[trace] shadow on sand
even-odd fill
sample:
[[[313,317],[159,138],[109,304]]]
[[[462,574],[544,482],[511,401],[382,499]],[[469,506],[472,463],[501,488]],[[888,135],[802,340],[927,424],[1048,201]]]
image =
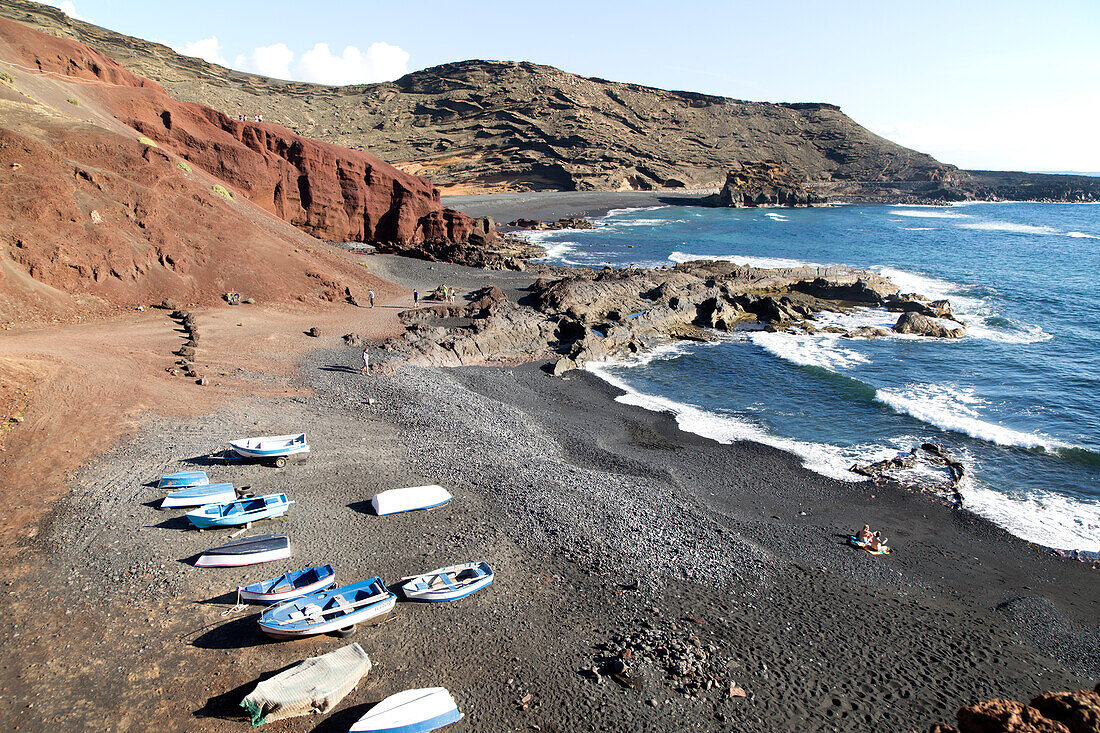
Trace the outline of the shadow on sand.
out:
[[[311,733],[345,733],[360,718],[378,703],[365,703],[338,710],[323,720],[311,729]]]
[[[362,369],[343,365],[326,365],[319,368],[324,371],[354,374],[362,374],[361,370]]]
[[[256,613],[250,614],[216,626],[206,631],[189,642],[196,648],[215,650],[242,649],[257,646],[274,642],[262,632],[257,623],[260,614]]]
[[[203,706],[192,713],[193,717],[206,718],[214,718],[226,720],[241,721],[246,720],[247,716],[240,704],[244,697],[253,691],[256,685],[290,668],[298,662],[294,662],[280,669],[263,674],[257,678],[227,692],[209,698]]]
[[[356,512],[373,516],[377,516],[371,500],[360,500],[362,501],[357,501],[347,504],[348,508]]]

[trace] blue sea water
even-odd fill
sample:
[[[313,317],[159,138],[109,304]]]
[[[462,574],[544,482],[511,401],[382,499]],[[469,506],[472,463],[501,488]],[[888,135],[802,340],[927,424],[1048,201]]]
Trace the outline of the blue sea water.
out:
[[[968,507],[1026,539],[1062,549],[1100,551],[1100,206],[1026,203],[937,206],[842,206],[806,209],[716,209],[673,207],[612,211],[590,231],[535,232],[531,237],[548,248],[548,260],[559,264],[664,266],[693,259],[723,259],[760,266],[843,264],[871,269],[890,277],[905,291],[948,300],[970,328],[960,341],[894,336],[872,340],[743,331],[709,344],[673,344],[632,361],[596,365],[594,371],[629,392],[622,400],[675,413],[683,428],[724,441],[751,439],[795,452],[811,470],[845,480],[861,480],[847,470],[853,463],[880,460],[925,441],[942,442],[962,457],[970,472],[960,488]],[[843,325],[891,326],[898,316],[875,308],[834,317]],[[933,483],[941,477],[927,466],[922,479]]]

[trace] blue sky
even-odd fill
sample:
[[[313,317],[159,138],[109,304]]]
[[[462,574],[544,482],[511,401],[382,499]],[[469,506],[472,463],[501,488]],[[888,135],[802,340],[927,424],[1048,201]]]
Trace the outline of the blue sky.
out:
[[[1100,171],[1100,79],[1100,0],[1052,2],[879,2],[789,0],[783,3],[701,2],[476,2],[341,2],[318,0],[309,3],[195,0],[161,5],[120,0],[71,0],[51,3],[98,25],[169,45],[237,68],[326,83],[382,80],[445,62],[472,58],[530,60],[587,76],[764,101],[825,101],[836,103],[858,122],[891,139],[966,168]]]

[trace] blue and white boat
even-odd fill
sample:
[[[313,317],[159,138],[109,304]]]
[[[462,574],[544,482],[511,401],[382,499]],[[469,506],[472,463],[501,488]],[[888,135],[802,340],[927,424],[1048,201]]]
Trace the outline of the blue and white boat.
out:
[[[286,513],[291,503],[284,493],[235,500],[229,502],[206,505],[185,515],[194,526],[201,528],[237,526],[264,519],[277,517]]]
[[[178,490],[165,496],[161,503],[160,508],[197,507],[215,503],[222,503],[234,501],[237,497],[233,485],[229,483],[209,483],[211,484],[198,485]]]
[[[331,564],[323,566],[316,566],[286,573],[280,576],[238,588],[240,600],[257,603],[272,603],[285,601],[322,590],[335,584],[335,571]]]
[[[234,440],[228,443],[232,450],[242,457],[262,459],[276,459],[299,454],[308,453],[310,449],[304,434],[294,434],[290,435],[268,436]]]
[[[193,470],[191,471],[182,471],[162,476],[158,482],[158,489],[172,489],[203,485],[209,484],[209,479],[204,471]]]
[[[462,564],[441,568],[422,575],[405,578],[401,588],[405,597],[410,600],[430,602],[452,601],[469,595],[491,584],[494,578],[494,573],[488,563],[482,561]]]
[[[195,567],[237,567],[285,559],[291,556],[289,538],[285,535],[260,535],[238,539],[218,547],[208,549],[195,562]]]
[[[461,720],[463,716],[449,692],[443,687],[407,690],[388,697],[374,706],[350,728],[349,733],[423,733],[441,728]]]
[[[396,603],[396,595],[388,591],[380,579],[376,577],[334,589],[325,590],[282,603],[264,612],[259,619],[260,628],[269,636],[276,639],[298,638],[313,635],[335,632],[345,636],[353,632],[356,624],[378,618],[390,612]]]

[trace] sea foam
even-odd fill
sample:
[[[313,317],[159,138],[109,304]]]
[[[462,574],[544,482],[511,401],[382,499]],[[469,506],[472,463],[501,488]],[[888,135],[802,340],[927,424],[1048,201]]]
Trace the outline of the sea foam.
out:
[[[724,261],[736,264],[767,269],[792,268],[805,266],[814,267],[827,267],[828,265],[786,258],[764,257],[759,257],[744,255],[701,255],[675,251],[668,256],[668,260],[677,263],[681,263],[693,261],[708,260]]]
[[[1034,491],[1024,495],[1009,495],[971,480],[964,480],[959,489],[967,509],[1003,527],[1015,536],[1044,546],[1067,550],[1100,551],[1100,502],[1080,500],[1046,491]]]

